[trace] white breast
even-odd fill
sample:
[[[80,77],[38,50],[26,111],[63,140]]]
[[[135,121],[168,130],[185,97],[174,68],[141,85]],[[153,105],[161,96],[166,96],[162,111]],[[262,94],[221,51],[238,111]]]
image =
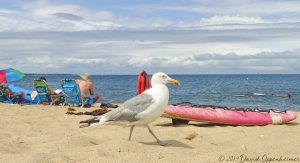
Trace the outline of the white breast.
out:
[[[160,84],[162,85],[157,85],[154,87],[150,89],[146,90],[146,92],[145,92],[153,97],[154,103],[143,112],[139,113],[140,114],[136,117],[142,120],[135,122],[135,125],[145,125],[155,120],[160,117],[163,113],[168,103],[169,99],[169,91],[166,85]]]

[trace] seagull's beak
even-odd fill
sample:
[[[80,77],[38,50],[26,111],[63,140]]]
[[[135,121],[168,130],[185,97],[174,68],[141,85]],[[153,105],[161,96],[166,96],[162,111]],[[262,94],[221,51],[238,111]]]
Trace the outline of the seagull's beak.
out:
[[[178,80],[174,79],[173,80],[172,78],[168,80],[168,84],[169,83],[179,86],[180,84],[180,82]]]

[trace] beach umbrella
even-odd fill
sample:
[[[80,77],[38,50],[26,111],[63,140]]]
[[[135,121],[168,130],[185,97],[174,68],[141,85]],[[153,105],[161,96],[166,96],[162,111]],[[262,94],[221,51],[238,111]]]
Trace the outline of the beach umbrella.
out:
[[[6,69],[0,70],[0,83],[6,83],[19,80],[23,78],[24,76],[25,75],[21,72],[12,68],[10,68]]]

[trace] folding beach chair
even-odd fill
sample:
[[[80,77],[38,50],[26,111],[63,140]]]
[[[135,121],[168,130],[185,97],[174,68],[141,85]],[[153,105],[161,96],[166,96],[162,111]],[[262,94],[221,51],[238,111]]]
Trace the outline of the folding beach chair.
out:
[[[57,104],[64,103],[64,99],[65,100],[63,93],[62,95],[51,95],[50,92],[48,85],[46,84],[44,80],[43,80],[38,79],[34,80],[34,87],[38,94],[39,98],[39,104],[48,104],[52,105],[53,104]]]
[[[65,103],[66,102],[70,107],[72,105],[79,106],[83,107],[84,106],[87,104],[88,104],[89,98],[86,98],[82,99],[80,90],[78,85],[74,79],[66,79],[62,80],[62,91],[64,92],[66,99]]]
[[[25,101],[20,94],[17,94],[11,91],[11,90],[7,84],[0,84],[0,102],[11,103],[16,103],[21,104]]]

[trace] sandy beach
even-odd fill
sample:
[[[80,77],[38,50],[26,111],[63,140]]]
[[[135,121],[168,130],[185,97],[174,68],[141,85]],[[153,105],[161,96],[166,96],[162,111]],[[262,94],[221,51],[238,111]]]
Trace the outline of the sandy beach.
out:
[[[299,118],[290,124],[284,125],[254,126],[253,127],[220,125],[201,123],[191,123],[186,126],[181,126],[175,127],[171,126],[171,120],[166,118],[160,118],[151,124],[151,128],[162,141],[168,145],[164,147],[157,145],[154,139],[149,133],[146,128],[135,128],[133,135],[132,141],[128,141],[129,129],[117,126],[101,125],[83,128],[79,128],[79,121],[91,118],[93,116],[81,115],[66,115],[68,107],[35,105],[29,106],[10,105],[0,104],[0,162],[113,162],[249,162],[251,160],[259,159],[254,162],[262,162],[268,159],[289,159],[290,163],[292,158],[295,162],[300,161],[300,132]],[[73,107],[78,111],[84,111],[85,109]],[[191,140],[186,139],[187,136],[192,136]],[[87,110],[93,110],[98,108],[94,107]]]

